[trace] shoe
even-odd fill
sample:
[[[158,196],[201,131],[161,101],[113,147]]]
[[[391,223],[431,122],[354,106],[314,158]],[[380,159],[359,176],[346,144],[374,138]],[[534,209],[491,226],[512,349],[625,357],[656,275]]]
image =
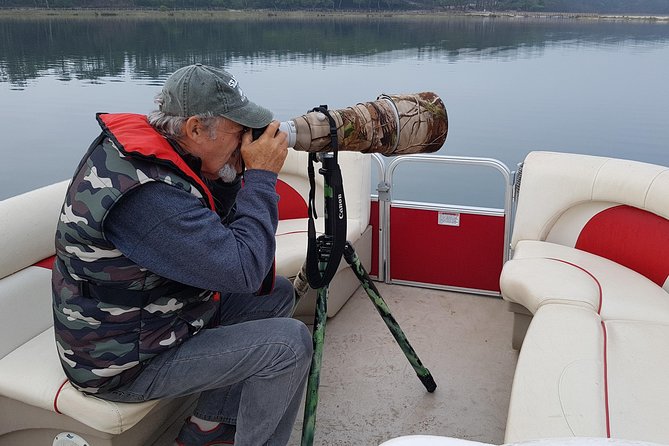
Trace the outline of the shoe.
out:
[[[235,430],[235,426],[221,423],[214,429],[207,431],[201,430],[198,425],[194,423],[188,418],[181,429],[175,441],[178,446],[205,446],[234,445]]]

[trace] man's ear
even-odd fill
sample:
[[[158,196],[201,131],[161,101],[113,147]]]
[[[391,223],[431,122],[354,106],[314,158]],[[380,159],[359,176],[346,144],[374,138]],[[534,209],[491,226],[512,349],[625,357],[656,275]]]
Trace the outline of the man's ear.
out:
[[[202,124],[198,118],[194,116],[190,116],[187,120],[184,125],[184,132],[187,137],[195,140],[199,138],[203,133],[203,128]]]

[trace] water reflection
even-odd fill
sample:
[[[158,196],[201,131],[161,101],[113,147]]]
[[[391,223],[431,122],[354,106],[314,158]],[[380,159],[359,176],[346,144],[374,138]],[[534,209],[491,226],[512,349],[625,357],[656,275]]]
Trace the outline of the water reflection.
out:
[[[451,63],[468,60],[531,58],[540,56],[545,47],[558,43],[562,45],[616,45],[626,42],[666,42],[669,37],[668,26],[661,24],[605,22],[560,21],[496,18],[487,19],[456,17],[398,19],[388,18],[316,18],[307,20],[295,19],[263,18],[259,20],[229,20],[129,19],[112,18],[90,19],[80,18],[0,19],[0,82],[8,82],[15,88],[27,88],[30,80],[49,74],[64,82],[75,80],[99,81],[104,78],[121,78],[127,76],[155,85],[176,68],[197,61],[225,67],[233,60],[257,64],[275,64],[284,61],[322,64],[369,63],[370,56],[376,64],[397,59],[397,52],[413,51],[418,60],[441,59]]]

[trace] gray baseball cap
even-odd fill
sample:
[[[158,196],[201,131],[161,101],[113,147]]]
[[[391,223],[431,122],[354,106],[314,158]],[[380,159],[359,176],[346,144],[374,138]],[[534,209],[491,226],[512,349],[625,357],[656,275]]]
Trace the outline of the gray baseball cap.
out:
[[[163,103],[159,105],[159,110],[168,115],[188,117],[209,112],[222,116],[249,128],[262,128],[272,121],[272,112],[248,100],[233,75],[224,70],[197,63],[179,69],[167,78],[162,90]]]

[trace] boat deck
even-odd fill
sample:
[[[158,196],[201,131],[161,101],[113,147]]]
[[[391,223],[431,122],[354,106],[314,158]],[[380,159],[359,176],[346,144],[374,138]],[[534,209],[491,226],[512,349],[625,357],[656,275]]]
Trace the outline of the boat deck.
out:
[[[320,385],[314,445],[348,446],[375,445],[394,437],[412,434],[442,435],[497,444],[503,443],[510,391],[518,353],[511,348],[512,316],[501,299],[412,287],[377,283],[377,287],[423,363],[431,372],[438,386],[434,393],[428,394],[364,291],[360,288],[335,317],[328,320]],[[302,417],[300,412],[289,445],[300,445]]]
[[[511,387],[518,354],[511,346],[512,313],[508,312],[502,299],[398,285],[390,285],[376,282],[376,286],[422,361],[432,374],[438,386],[432,395],[426,391],[373,305],[362,288],[358,289],[336,316],[327,321],[316,423],[314,446],[375,446],[386,440],[403,435],[419,434],[440,435],[496,444],[503,444]],[[171,446],[182,423],[177,421],[153,446]],[[303,414],[301,409],[288,446],[300,446]]]

